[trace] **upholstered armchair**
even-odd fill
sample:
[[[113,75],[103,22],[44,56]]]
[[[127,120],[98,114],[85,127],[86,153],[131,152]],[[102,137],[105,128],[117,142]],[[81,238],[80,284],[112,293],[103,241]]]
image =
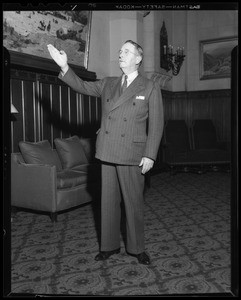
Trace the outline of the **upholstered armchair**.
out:
[[[202,159],[212,164],[213,168],[216,169],[224,167],[226,170],[230,170],[231,155],[231,151],[230,146],[227,142],[221,141],[218,137],[216,127],[211,119],[197,119],[192,122],[191,131],[193,145],[193,149],[202,157]]]
[[[188,171],[191,166],[195,163],[195,159],[194,154],[191,148],[191,143],[190,139],[189,130],[185,120],[167,120],[164,125],[163,144],[162,142],[163,150],[163,160],[166,165],[170,168],[173,175],[177,170],[181,171]]]
[[[81,139],[76,136],[64,139],[55,139],[56,149],[52,149],[50,143],[46,140],[33,143],[23,141],[19,143],[20,152],[12,153],[11,166],[11,204],[13,208],[22,208],[50,214],[52,221],[57,221],[57,214],[66,210],[89,202],[100,197],[100,164],[93,156],[95,144],[91,139]]]
[[[206,135],[202,133],[199,134],[198,129],[201,131],[202,126],[195,127],[197,126],[188,127],[185,120],[167,120],[164,127],[163,144],[163,162],[171,169],[171,173],[174,174],[178,171],[188,172],[189,171],[196,172],[200,174],[209,170],[216,171],[219,166],[229,165],[230,161],[229,151],[223,149],[224,145],[223,143],[218,143],[216,136],[216,131],[214,132],[209,129]]]

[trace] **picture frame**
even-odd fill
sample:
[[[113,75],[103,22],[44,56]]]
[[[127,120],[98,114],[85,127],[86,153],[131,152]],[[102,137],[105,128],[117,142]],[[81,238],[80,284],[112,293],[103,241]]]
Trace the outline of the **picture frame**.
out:
[[[31,68],[42,69],[52,71],[59,70],[58,66],[52,59],[47,48],[47,44],[53,44],[59,50],[64,50],[67,55],[69,65],[75,70],[85,71],[88,67],[89,47],[91,23],[92,11],[31,11],[3,11],[3,46],[7,48],[10,54],[12,65],[19,65]]]
[[[229,78],[231,75],[231,52],[234,47],[238,44],[238,37],[227,37],[225,38],[213,39],[200,41],[199,45],[200,53],[200,80],[220,78]]]

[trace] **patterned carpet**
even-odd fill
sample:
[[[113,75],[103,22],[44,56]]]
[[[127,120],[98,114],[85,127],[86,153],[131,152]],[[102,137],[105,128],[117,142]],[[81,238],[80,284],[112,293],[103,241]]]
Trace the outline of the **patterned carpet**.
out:
[[[59,215],[57,224],[51,223],[49,216],[20,211],[12,216],[12,279],[12,293],[64,295],[106,295],[110,296],[127,295],[168,295],[230,293],[230,173],[207,173],[202,175],[187,173],[172,176],[166,172],[151,176],[151,188],[146,191],[145,212],[145,229],[146,251],[150,255],[152,264],[148,266],[138,264],[136,258],[126,255],[123,238],[121,253],[114,255],[106,261],[98,262],[93,259],[99,250],[98,241],[98,225],[95,221],[97,215],[89,204],[74,210]]]

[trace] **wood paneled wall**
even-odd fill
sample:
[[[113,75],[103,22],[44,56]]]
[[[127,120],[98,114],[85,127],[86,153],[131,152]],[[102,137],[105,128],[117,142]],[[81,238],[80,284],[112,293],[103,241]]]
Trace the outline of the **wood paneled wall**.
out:
[[[98,129],[100,124],[101,116],[101,102],[99,98],[92,97],[80,94],[75,92],[54,75],[43,74],[35,72],[23,71],[16,69],[11,69],[10,90],[10,97],[12,102],[19,112],[18,114],[14,115],[11,124],[12,152],[19,151],[18,144],[20,140],[31,141],[39,141],[44,139],[48,139],[54,148],[54,139],[57,137],[69,137],[75,134],[79,136],[88,137],[93,137]],[[231,142],[231,90],[223,90],[188,92],[171,92],[162,90],[165,120],[172,119],[185,119],[189,127],[194,119],[204,119],[208,118],[213,120],[216,126],[218,135],[221,140]]]
[[[12,152],[19,151],[18,144],[20,140],[36,142],[47,138],[54,148],[54,139],[57,137],[65,138],[75,135],[86,137],[92,137],[99,128],[101,116],[101,104],[99,98],[79,94],[75,92],[55,76],[31,72],[12,69],[10,83],[10,97],[11,101],[17,109],[19,113],[13,116],[11,129],[12,145]]]
[[[218,136],[221,141],[231,142],[231,90],[210,90],[206,91],[184,92],[176,92],[174,93],[166,91],[163,91],[164,114],[166,120],[171,119],[182,119],[186,120],[188,126],[191,127],[193,120],[198,119],[212,119],[216,127]]]

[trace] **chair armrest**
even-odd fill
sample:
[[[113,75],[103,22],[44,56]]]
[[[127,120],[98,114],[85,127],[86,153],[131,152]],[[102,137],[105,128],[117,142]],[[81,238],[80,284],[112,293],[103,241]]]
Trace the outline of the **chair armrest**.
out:
[[[177,152],[176,147],[172,145],[174,144],[170,143],[167,142],[163,144],[162,145],[164,149],[168,149],[168,150]]]
[[[163,143],[162,146],[163,150],[166,151],[173,151],[174,149],[174,148],[171,143]]]
[[[167,142],[162,144],[163,150],[163,160],[166,161],[166,158],[169,157],[169,158],[171,157],[173,159],[177,152],[178,152],[176,148],[170,143]]]
[[[20,163],[15,161],[12,158],[11,165],[11,204],[14,206],[52,212],[55,212],[57,207],[56,198],[56,166]]]

